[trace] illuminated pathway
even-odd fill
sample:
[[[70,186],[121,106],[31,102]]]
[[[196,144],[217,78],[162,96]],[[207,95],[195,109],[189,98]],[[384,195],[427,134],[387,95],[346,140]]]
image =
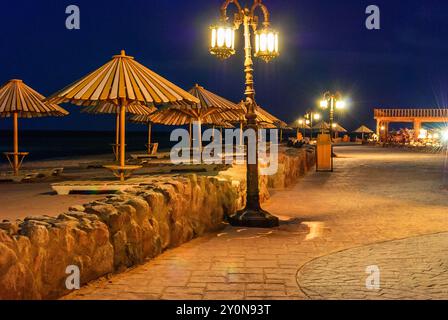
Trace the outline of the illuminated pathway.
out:
[[[394,242],[388,241],[448,231],[448,191],[441,189],[444,157],[437,155],[405,152],[400,150],[363,147],[341,147],[336,149],[339,158],[335,160],[335,173],[311,173],[290,190],[277,191],[264,207],[273,213],[292,220],[277,229],[270,230],[231,228],[192,241],[178,248],[168,251],[151,261],[129,271],[89,285],[68,297],[78,299],[265,299],[349,298],[442,297],[448,298],[448,292],[440,286],[424,297],[422,291],[435,285],[430,281],[440,281],[438,273],[445,271],[448,266],[440,263],[440,258],[446,257],[448,237],[443,234]],[[385,286],[383,290],[353,295],[355,291],[365,291],[366,265],[378,265],[384,277],[380,282]],[[299,281],[303,291],[297,286],[297,273],[300,268]],[[335,256],[331,255],[342,250],[362,247],[339,253]],[[373,259],[365,259],[367,253]],[[374,243],[382,244],[365,247]]]

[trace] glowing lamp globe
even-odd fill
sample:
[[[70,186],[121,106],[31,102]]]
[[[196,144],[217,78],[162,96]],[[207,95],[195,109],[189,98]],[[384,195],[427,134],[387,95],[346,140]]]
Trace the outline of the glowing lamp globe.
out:
[[[328,107],[328,100],[323,100],[321,101],[320,102],[320,107],[323,109],[327,109]]]
[[[345,101],[337,101],[336,104],[336,109],[345,109],[346,105]]]
[[[210,53],[216,56],[221,59],[226,59],[235,54],[236,53],[235,48],[235,29],[231,25],[225,24],[220,25],[215,25],[210,27],[211,32]]]
[[[264,28],[264,29],[256,31],[255,36],[255,57],[259,58],[268,63],[273,59],[279,56],[279,38],[278,33],[268,28]]]
[[[441,134],[442,141],[447,142],[448,142],[448,129],[444,129],[446,130],[442,131],[442,136]]]

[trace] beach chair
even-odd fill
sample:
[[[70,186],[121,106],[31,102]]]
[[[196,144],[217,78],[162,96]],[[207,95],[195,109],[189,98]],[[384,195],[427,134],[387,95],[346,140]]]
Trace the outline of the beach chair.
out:
[[[146,144],[146,146],[148,150],[148,155],[156,155],[158,150],[159,144],[160,143],[151,143],[150,145]]]

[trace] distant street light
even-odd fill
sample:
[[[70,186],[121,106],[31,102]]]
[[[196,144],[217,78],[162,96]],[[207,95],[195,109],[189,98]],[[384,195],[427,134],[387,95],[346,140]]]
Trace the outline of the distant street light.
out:
[[[306,124],[306,120],[303,119],[299,119],[298,122],[299,126],[302,130],[303,137],[304,139],[306,135],[305,130]]]
[[[312,140],[313,136],[313,120],[318,121],[321,119],[321,115],[318,113],[311,111],[312,112],[307,112],[307,114],[305,114],[306,124],[310,126],[311,128],[311,132],[310,137]]]
[[[345,101],[343,101],[343,100],[340,93],[338,91],[334,94],[330,92],[326,92],[323,97],[323,98],[320,103],[320,107],[323,109],[329,109],[330,131],[330,135],[331,141],[333,138],[333,129],[334,115],[335,109],[340,110],[345,109],[346,105]]]
[[[244,44],[245,60],[244,64],[245,80],[245,94],[246,98],[245,103],[247,110],[246,116],[248,129],[252,129],[258,135],[258,129],[256,111],[257,105],[255,99],[254,79],[253,75],[254,67],[252,56],[251,28],[255,36],[255,51],[254,56],[263,60],[269,62],[279,55],[279,38],[278,33],[270,28],[270,15],[268,10],[261,0],[254,0],[253,4],[250,8],[241,6],[238,0],[226,0],[221,7],[221,18],[218,24],[210,27],[211,31],[210,53],[222,59],[226,59],[235,54],[235,32],[242,24],[244,28]],[[252,163],[247,162],[247,187],[246,206],[243,210],[238,212],[229,219],[230,223],[235,226],[258,227],[274,227],[279,225],[279,219],[263,210],[260,205],[259,192],[258,145],[258,138],[257,136],[255,146],[256,162]],[[233,23],[230,23],[227,14],[227,8],[232,3],[236,6],[237,12],[234,17]],[[256,9],[261,9],[264,19],[259,29],[259,18],[256,14]]]

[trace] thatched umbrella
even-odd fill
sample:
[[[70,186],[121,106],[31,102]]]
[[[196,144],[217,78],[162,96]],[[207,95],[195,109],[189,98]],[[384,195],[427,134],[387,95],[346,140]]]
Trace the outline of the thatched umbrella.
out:
[[[324,121],[321,121],[319,122],[314,125],[313,125],[312,129],[315,130],[320,130],[325,131],[330,129],[330,127],[329,123],[328,123]]]
[[[96,106],[92,106],[84,107],[81,111],[82,113],[97,114],[116,114],[116,134],[114,148],[115,160],[118,161],[119,155],[119,149],[120,145],[119,141],[120,135],[120,108],[116,105],[112,103],[108,102],[102,102]],[[127,106],[127,113],[140,116],[149,115],[157,110],[155,107],[143,105],[138,102],[133,102]],[[151,130],[150,126],[148,130]]]
[[[201,150],[202,146],[202,124],[214,125],[218,125],[232,121],[235,117],[239,117],[243,112],[240,107],[236,104],[207,90],[203,87],[197,84],[188,92],[199,99],[199,103],[192,105],[182,105],[174,106],[160,110],[151,115],[152,122],[157,124],[181,126],[184,125],[190,125],[190,138],[191,136],[191,123],[195,121],[198,125],[198,145]]]
[[[340,132],[341,133],[347,133],[348,131],[340,125],[336,123],[331,124],[333,125],[332,132],[334,132],[335,138],[337,138]]]
[[[367,134],[373,134],[374,132],[366,126],[364,125],[363,125],[358,128],[358,129],[353,132],[356,133],[361,133],[362,135],[362,140],[364,140],[364,135]]]
[[[311,130],[312,128],[307,124],[306,123],[306,122],[303,118],[302,123],[301,125],[299,122],[299,120],[297,120],[289,124],[288,126],[293,129],[296,129],[296,134],[298,137],[299,130],[302,129],[303,131],[303,136],[305,136],[305,130]]]
[[[69,114],[67,111],[58,105],[44,102],[45,97],[28,86],[21,80],[15,79],[9,81],[0,88],[0,117],[13,117],[14,135],[14,151],[11,153],[5,153],[5,154],[12,165],[15,175],[18,175],[22,160],[29,153],[23,152],[19,152],[18,139],[18,118],[27,118],[49,116],[64,116]],[[14,159],[11,161],[10,156]]]
[[[120,55],[113,56],[112,60],[78,81],[59,91],[50,97],[49,101],[57,103],[67,102],[82,106],[89,106],[96,105],[100,102],[109,102],[120,107],[120,166],[115,168],[118,172],[121,180],[123,181],[125,177],[125,173],[132,169],[125,166],[125,122],[127,109],[134,101],[148,106],[177,105],[187,105],[199,102],[197,98],[142,65],[129,56],[122,50]]]
[[[333,123],[333,131],[336,132],[340,132],[344,133],[348,132],[345,128],[340,125],[336,123]]]

